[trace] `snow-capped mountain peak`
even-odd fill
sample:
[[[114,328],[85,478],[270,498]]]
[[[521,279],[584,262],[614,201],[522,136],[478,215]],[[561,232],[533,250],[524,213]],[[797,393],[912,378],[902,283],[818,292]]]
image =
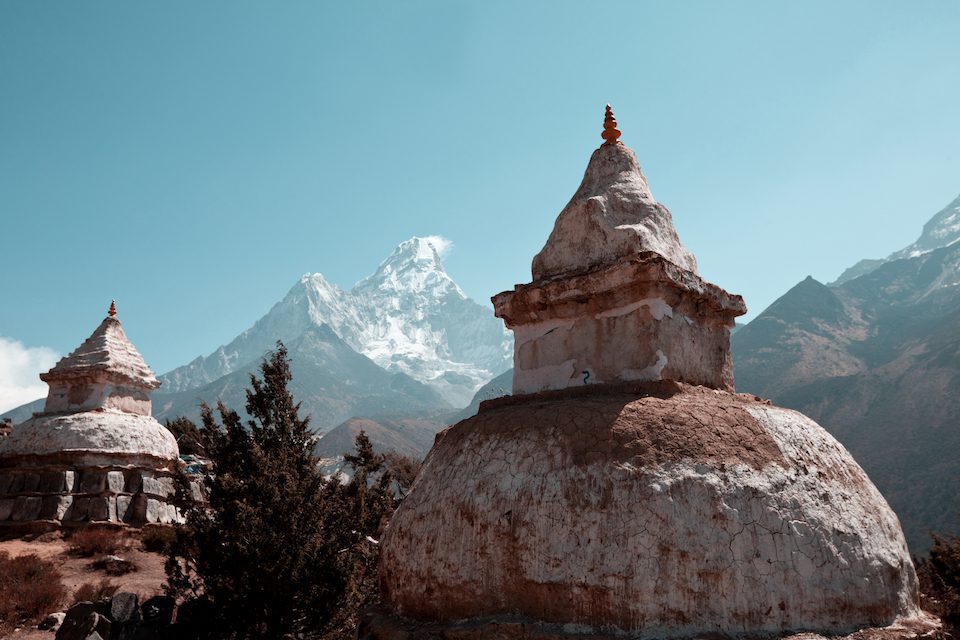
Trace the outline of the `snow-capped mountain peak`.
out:
[[[428,291],[436,291],[442,294],[452,291],[462,299],[467,299],[466,295],[447,274],[441,258],[453,247],[450,241],[439,236],[431,236],[421,237],[415,236],[403,242],[382,262],[374,273],[356,284],[353,291],[357,292],[375,290],[412,293],[422,293]]]
[[[445,271],[441,258],[452,246],[449,241],[436,235],[405,240],[381,263],[375,272],[347,291],[331,283],[320,273],[306,273],[258,323],[207,358],[200,358],[161,377],[167,390],[181,391],[205,384],[259,358],[279,340],[293,341],[309,328],[326,325],[353,349],[388,371],[403,373],[436,389],[447,401],[456,406],[467,405],[476,389],[509,367],[512,359],[512,340],[501,322],[493,316],[492,310],[471,301]]]

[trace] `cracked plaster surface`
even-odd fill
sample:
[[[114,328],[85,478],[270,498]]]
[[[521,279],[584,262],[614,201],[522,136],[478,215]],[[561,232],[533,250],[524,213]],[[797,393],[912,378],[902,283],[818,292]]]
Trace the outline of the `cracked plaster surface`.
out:
[[[896,516],[848,452],[818,425],[803,415],[743,396],[704,388],[660,383],[645,396],[581,392],[575,399],[558,393],[487,404],[477,416],[441,432],[412,491],[392,519],[382,543],[381,584],[386,603],[398,614],[421,620],[452,620],[504,616],[571,625],[596,633],[627,633],[638,638],[679,637],[711,632],[739,635],[801,631],[841,633],[918,617],[916,577]]]

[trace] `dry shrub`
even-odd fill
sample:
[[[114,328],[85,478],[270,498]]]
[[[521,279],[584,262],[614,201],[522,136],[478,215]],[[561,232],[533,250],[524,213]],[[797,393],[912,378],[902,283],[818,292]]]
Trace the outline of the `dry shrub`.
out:
[[[42,559],[35,555],[28,555],[11,558],[7,552],[0,552],[0,630],[27,622],[36,622],[40,618],[58,609],[66,598],[67,592],[61,581],[63,577],[54,563]]]
[[[69,539],[70,550],[77,555],[84,557],[113,554],[129,547],[129,540],[123,531],[105,528],[86,528],[72,534]]]
[[[112,597],[117,591],[119,586],[105,579],[101,579],[99,583],[89,582],[80,585],[76,590],[73,597],[74,603],[81,602],[96,602],[102,599]]]
[[[917,570],[921,591],[921,603],[924,609],[940,617],[946,626],[945,631],[956,638],[960,629],[960,537],[933,534],[934,544],[927,557],[917,562]]]
[[[150,552],[166,554],[172,544],[176,539],[176,531],[172,526],[154,525],[143,529],[141,533],[141,543],[143,550]]]

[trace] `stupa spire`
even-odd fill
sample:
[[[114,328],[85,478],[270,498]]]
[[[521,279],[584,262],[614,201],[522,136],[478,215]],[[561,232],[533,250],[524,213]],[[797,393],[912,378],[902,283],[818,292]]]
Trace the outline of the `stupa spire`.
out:
[[[604,124],[603,126],[604,130],[601,135],[604,140],[606,145],[610,145],[618,143],[618,139],[621,135],[621,133],[617,128],[617,123],[610,104],[606,104],[605,111]]]
[[[116,300],[112,300],[108,311],[108,316],[111,317],[116,317],[117,313],[115,301]]]

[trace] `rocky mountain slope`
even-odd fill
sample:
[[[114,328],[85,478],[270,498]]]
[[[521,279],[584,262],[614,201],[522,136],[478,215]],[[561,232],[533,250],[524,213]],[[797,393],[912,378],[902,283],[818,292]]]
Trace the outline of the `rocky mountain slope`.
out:
[[[360,281],[349,291],[342,290],[318,273],[304,275],[278,304],[244,333],[211,354],[161,376],[164,393],[180,392],[201,387],[258,361],[279,339],[285,342],[295,339],[310,327],[327,325],[344,343],[390,373],[402,373],[432,388],[454,407],[466,406],[478,388],[511,365],[512,339],[490,309],[470,300],[444,270],[439,251],[442,246],[440,239],[415,237],[400,244],[372,275]]]
[[[362,430],[368,436],[377,452],[392,451],[418,460],[424,458],[432,446],[437,433],[447,427],[447,421],[441,417],[393,418],[380,417],[376,418],[354,417],[344,422],[331,430],[318,440],[315,452],[325,463],[325,467],[339,467],[345,453],[353,452],[355,438]]]
[[[912,550],[917,553],[929,547],[928,531],[960,531],[960,459],[955,455],[960,446],[960,205],[960,197],[926,224],[919,240],[885,259],[852,267],[831,287],[808,278],[794,287],[732,337],[737,390],[767,397],[781,405],[798,409],[821,423],[851,451],[899,515]]]
[[[451,408],[436,390],[401,372],[389,372],[352,349],[327,325],[309,326],[300,335],[286,343],[291,363],[292,378],[290,388],[295,398],[302,402],[301,415],[310,415],[312,428],[324,433],[351,416],[389,412],[395,415],[427,413]],[[251,372],[257,374],[260,360],[256,359],[204,386],[175,393],[154,392],[153,397],[153,413],[160,421],[183,415],[195,420],[199,418],[199,402],[204,401],[213,406],[218,398],[229,408],[242,413]]]
[[[482,386],[476,393],[468,406],[459,411],[438,411],[430,415],[400,417],[387,414],[352,417],[323,435],[318,441],[315,451],[323,460],[326,472],[331,473],[343,467],[343,453],[353,451],[355,437],[360,431],[364,431],[378,452],[393,451],[415,459],[423,459],[432,447],[436,434],[447,427],[476,414],[482,401],[511,394],[513,372],[512,368]]]

